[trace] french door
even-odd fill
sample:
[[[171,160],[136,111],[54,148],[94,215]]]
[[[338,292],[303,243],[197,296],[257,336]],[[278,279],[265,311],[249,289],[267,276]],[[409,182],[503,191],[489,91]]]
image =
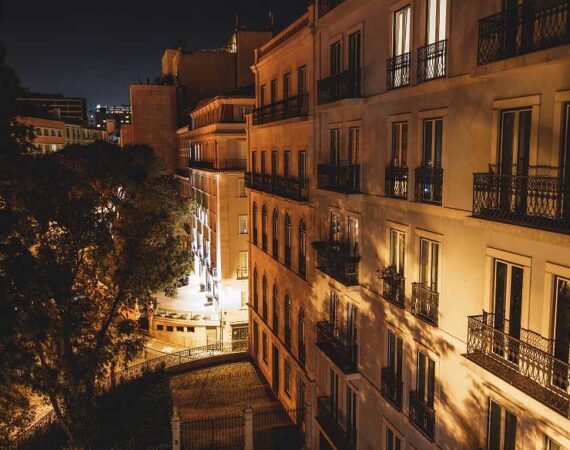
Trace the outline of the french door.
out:
[[[388,335],[387,356],[388,360],[387,362],[387,366],[390,372],[396,380],[401,381],[403,378],[402,370],[403,366],[403,342],[402,338],[396,335],[390,331],[388,331]]]
[[[493,342],[493,349],[494,353],[503,357],[514,364],[518,364],[519,346],[519,340],[521,333],[521,321],[523,286],[523,280],[524,268],[511,263],[499,260],[494,260],[493,310],[494,314],[493,321],[494,328],[500,332],[495,334]]]
[[[562,140],[562,144],[560,158],[560,176],[564,178],[567,183],[570,178],[570,102],[564,105],[563,113]],[[560,215],[567,224],[570,219],[570,195],[565,195],[560,204],[561,204],[562,212]]]
[[[342,42],[338,41],[330,45],[330,76],[338,74],[342,71],[342,58],[341,43]]]
[[[428,288],[433,292],[438,292],[438,281],[439,276],[438,272],[439,268],[439,243],[437,242],[422,238],[420,241],[420,282],[424,287]]]
[[[553,384],[567,392],[569,385],[569,373],[567,364],[570,362],[570,280],[560,277],[555,277],[555,284],[553,330],[552,336],[554,343],[554,356],[555,358],[553,370]]]
[[[272,363],[273,368],[272,373],[272,382],[273,386],[272,386],[275,393],[279,392],[279,352],[278,348],[274,345],[272,347]]]
[[[359,257],[359,226],[358,219],[349,216],[348,221],[348,232],[349,252],[349,256],[354,257]]]
[[[338,420],[339,416],[339,384],[338,375],[331,369],[329,369],[329,392],[332,412],[335,420]]]
[[[331,164],[339,166],[343,162],[342,147],[342,135],[340,129],[330,129],[330,160]]]

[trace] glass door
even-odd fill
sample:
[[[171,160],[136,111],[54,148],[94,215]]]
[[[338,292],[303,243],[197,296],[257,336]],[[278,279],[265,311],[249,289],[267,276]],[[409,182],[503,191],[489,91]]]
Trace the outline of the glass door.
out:
[[[358,219],[349,216],[348,221],[348,232],[349,252],[349,256],[354,257],[359,257],[359,226]]]
[[[330,75],[332,76],[338,74],[342,71],[342,60],[341,43],[342,42],[338,41],[330,45]]]
[[[394,15],[393,34],[393,56],[395,57],[410,52],[410,15],[411,9],[409,5],[397,11]]]
[[[403,342],[402,338],[396,335],[390,331],[388,331],[388,335],[387,356],[388,357],[387,366],[389,368],[389,372],[393,375],[395,380],[402,381]]]
[[[556,277],[555,282],[554,315],[553,325],[554,355],[557,361],[554,362],[553,373],[553,384],[567,392],[569,385],[569,376],[568,367],[565,363],[570,363],[570,280],[560,277]]]
[[[570,107],[570,103],[565,103],[563,113],[562,140],[562,144],[560,158],[560,172],[559,176],[563,177],[566,183],[570,182]],[[570,195],[565,195],[560,203],[562,210],[562,214],[560,216],[567,224],[570,220]]]
[[[338,166],[342,164],[342,148],[341,129],[330,129],[330,161],[332,165]]]
[[[331,405],[332,413],[335,420],[338,420],[339,416],[339,384],[338,375],[331,369],[329,369],[329,393]]]
[[[433,292],[438,292],[438,277],[439,255],[439,243],[422,238],[420,241],[420,283],[425,287],[429,289]]]

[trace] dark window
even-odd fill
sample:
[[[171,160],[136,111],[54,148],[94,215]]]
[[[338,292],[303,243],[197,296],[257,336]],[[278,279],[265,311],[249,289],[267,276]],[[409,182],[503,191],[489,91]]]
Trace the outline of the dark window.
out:
[[[160,331],[162,331],[164,329],[163,326],[164,325],[157,325],[156,329]]]
[[[172,332],[173,330],[173,326],[167,326],[166,329],[168,332]]]
[[[177,332],[184,332],[184,327],[182,326],[177,326],[176,329]]]

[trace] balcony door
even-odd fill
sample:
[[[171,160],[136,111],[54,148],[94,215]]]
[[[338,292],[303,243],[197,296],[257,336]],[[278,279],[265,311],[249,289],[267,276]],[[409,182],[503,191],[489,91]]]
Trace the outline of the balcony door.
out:
[[[422,165],[425,168],[440,169],[442,165],[443,137],[443,119],[438,118],[424,120],[423,125]]]
[[[437,242],[422,238],[420,241],[420,268],[419,281],[423,287],[430,289],[433,292],[438,292],[439,266],[439,243]]]
[[[391,163],[392,167],[407,167],[407,156],[408,134],[408,122],[394,122],[392,126]]]
[[[562,138],[562,142],[560,158],[560,175],[566,180],[566,184],[570,182],[570,103],[566,103],[564,106],[563,115]],[[565,196],[561,206],[562,206],[562,214],[560,215],[567,224],[570,220],[570,196]]]
[[[339,381],[338,376],[333,370],[329,368],[329,393],[331,405],[332,413],[335,420],[338,420],[339,414]]]
[[[342,134],[340,129],[330,129],[330,163],[333,165],[338,166],[343,163],[342,144]]]
[[[348,66],[350,79],[349,82],[352,82],[351,86],[353,90],[352,95],[359,95],[360,67],[361,69],[361,32],[357,30],[357,32],[350,34],[348,40]]]
[[[405,268],[405,233],[391,228],[390,233],[390,266],[394,268],[395,272],[403,277]]]
[[[521,322],[524,268],[505,261],[495,260],[494,265],[493,310],[494,314],[493,323],[494,328],[501,332],[496,334],[493,341],[493,351],[500,356],[505,357],[514,364],[518,363],[518,353],[519,347],[518,342],[521,332]],[[511,339],[505,335],[511,336]]]
[[[349,252],[349,256],[354,257],[359,257],[359,224],[358,219],[349,216],[348,221],[348,234]]]
[[[426,0],[426,35],[425,40],[426,46],[442,41],[446,39],[446,20],[447,0]]]
[[[342,232],[342,221],[340,215],[333,211],[331,211],[330,216],[330,237],[329,235],[330,240],[334,242],[338,242],[341,240]]]
[[[279,381],[280,383],[279,374],[279,350],[274,344],[272,347],[272,386],[275,393],[279,393]]]
[[[394,57],[402,55],[410,52],[411,34],[411,24],[410,20],[411,16],[411,10],[410,6],[407,6],[394,13],[393,34],[393,45],[392,54]]]
[[[352,444],[355,445],[357,440],[357,396],[351,388],[347,386],[345,392],[345,396],[346,430],[345,430],[348,434],[349,439]]]
[[[271,173],[272,177],[276,177],[278,173],[278,152],[276,151],[272,151],[271,156]]]
[[[286,103],[290,95],[290,81],[291,77],[290,73],[286,73],[283,77],[283,98]]]
[[[240,251],[239,254],[239,263],[240,277],[244,277],[247,273],[248,269],[248,252],[246,251]]]
[[[387,348],[387,366],[390,372],[393,376],[395,380],[401,381],[403,378],[402,370],[403,366],[403,342],[402,338],[396,335],[390,331],[388,331]]]
[[[342,71],[342,50],[341,43],[342,42],[338,41],[330,45],[330,75],[332,76],[338,74]]]
[[[492,400],[490,400],[489,403],[488,426],[487,435],[487,450],[514,450],[517,448],[516,443],[517,419],[515,415]]]
[[[338,295],[333,291],[331,291],[329,298],[329,322],[333,332],[336,327],[337,322],[338,304]]]
[[[300,151],[299,150],[298,159],[298,176],[300,181],[305,181],[307,178],[307,152],[304,150]]]
[[[271,100],[272,105],[274,105],[276,103],[277,99],[277,81],[278,80],[275,79],[271,80],[270,88]]]
[[[286,179],[290,176],[290,170],[291,152],[289,151],[285,151],[283,157],[283,174]]]
[[[346,329],[345,333],[347,345],[349,348],[354,345],[356,345],[357,336],[356,319],[357,311],[355,306],[351,303],[347,303]]]
[[[556,277],[555,282],[554,309],[554,318],[552,327],[554,344],[554,357],[558,360],[563,362],[561,363],[554,361],[553,376],[553,384],[567,392],[569,385],[569,377],[568,368],[563,363],[570,363],[570,280],[560,277]]]
[[[435,362],[425,354],[419,351],[418,354],[417,368],[416,389],[417,400],[427,406],[433,409],[434,405],[435,383]]]
[[[260,162],[261,168],[261,174],[264,175],[266,174],[266,151],[262,151],[261,154],[261,164]]]

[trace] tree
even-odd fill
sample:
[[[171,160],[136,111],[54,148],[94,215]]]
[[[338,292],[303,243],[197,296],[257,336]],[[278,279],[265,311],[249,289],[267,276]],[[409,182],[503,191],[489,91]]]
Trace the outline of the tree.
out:
[[[0,211],[0,308],[6,328],[0,334],[0,349],[9,349],[17,358],[18,373],[25,384],[48,398],[72,448],[88,449],[93,447],[91,438],[96,432],[92,414],[95,404],[97,380],[106,376],[117,361],[128,363],[141,351],[143,343],[135,322],[123,313],[125,307],[150,301],[155,293],[163,291],[173,295],[178,280],[190,271],[191,257],[184,244],[187,238],[188,207],[178,196],[174,180],[167,175],[151,148],[142,145],[124,149],[106,143],[99,142],[86,146],[69,146],[59,152],[41,156],[24,155],[17,183],[13,183],[0,194],[6,201]]]

